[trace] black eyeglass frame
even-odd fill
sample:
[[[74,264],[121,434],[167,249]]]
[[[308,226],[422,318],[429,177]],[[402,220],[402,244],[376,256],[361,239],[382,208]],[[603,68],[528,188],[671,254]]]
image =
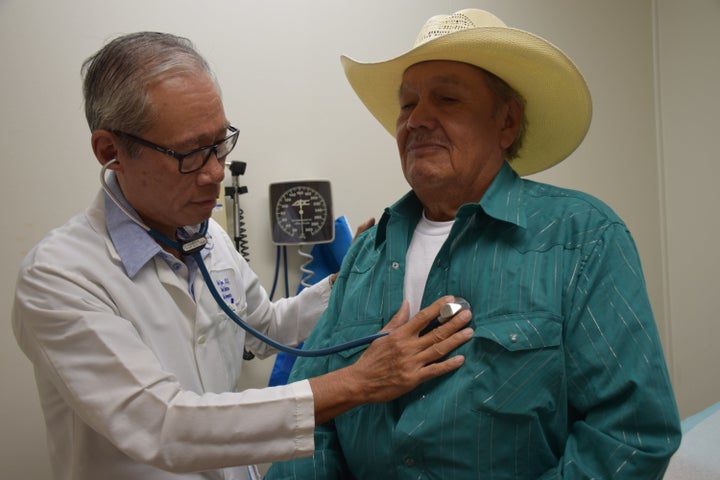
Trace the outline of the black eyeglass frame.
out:
[[[112,133],[122,138],[128,139],[136,143],[147,147],[174,158],[178,161],[178,171],[183,174],[187,174],[195,172],[203,168],[207,163],[213,152],[217,157],[217,151],[220,146],[232,139],[232,144],[228,150],[223,156],[223,158],[230,154],[236,145],[239,135],[239,130],[230,125],[226,128],[232,133],[220,141],[213,144],[197,148],[185,153],[179,153],[171,149],[159,145],[132,134],[116,130],[113,130]],[[200,166],[191,170],[183,170],[182,167],[184,159],[188,156],[209,150],[207,155],[203,160]]]

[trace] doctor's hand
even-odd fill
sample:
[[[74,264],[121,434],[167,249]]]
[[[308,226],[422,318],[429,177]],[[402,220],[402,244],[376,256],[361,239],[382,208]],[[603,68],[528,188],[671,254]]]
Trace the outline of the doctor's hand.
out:
[[[375,219],[376,218],[372,217],[367,220],[359,225],[356,230],[353,240],[358,237],[361,233],[375,225]]]
[[[448,296],[440,299],[408,320],[408,304],[404,301],[401,308],[383,330],[391,333],[374,341],[355,364],[309,380],[313,392],[315,404],[315,424],[319,425],[350,409],[365,403],[374,403],[390,401],[411,390],[424,381],[446,374],[460,367],[464,362],[464,357],[460,354],[443,359],[455,349],[472,338],[473,330],[466,327],[471,318],[471,311],[463,310],[446,322],[423,336],[418,335],[438,315],[442,305],[453,301],[454,297]]]
[[[363,232],[369,228],[375,225],[375,218],[371,217],[357,227],[355,234],[352,240],[353,243],[357,237]],[[336,272],[331,275],[329,282],[331,287],[333,285],[337,277],[338,273]]]

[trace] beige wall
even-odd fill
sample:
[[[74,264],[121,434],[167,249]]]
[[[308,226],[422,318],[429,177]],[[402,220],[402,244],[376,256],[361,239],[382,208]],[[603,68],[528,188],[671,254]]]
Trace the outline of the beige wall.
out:
[[[717,290],[718,252],[704,248],[718,232],[717,193],[712,184],[720,169],[710,146],[718,103],[714,91],[720,79],[716,48],[719,43],[720,7],[717,0],[689,0],[680,6],[671,0],[580,2],[569,0],[458,1],[444,0],[292,0],[258,1],[130,0],[118,1],[70,0],[63,2],[0,0],[0,150],[3,160],[0,194],[4,236],[0,296],[7,318],[0,326],[0,375],[3,383],[0,434],[0,478],[49,479],[43,425],[29,363],[17,348],[8,320],[17,267],[25,253],[48,230],[83,208],[96,192],[98,167],[92,156],[82,113],[79,70],[81,61],[116,34],[144,29],[169,31],[191,37],[215,66],[223,87],[228,116],[242,131],[234,159],[249,162],[243,181],[251,192],[242,198],[250,233],[251,264],[268,288],[273,278],[274,248],[269,241],[267,185],[275,181],[305,178],[331,179],[337,214],[345,214],[353,225],[379,212],[408,188],[399,172],[393,140],[374,121],[351,92],[337,60],[342,52],[363,60],[382,60],[407,49],[425,18],[473,5],[492,10],[509,24],[546,36],[573,57],[586,76],[594,97],[594,121],[586,141],[569,160],[536,178],[595,194],[611,205],[628,223],[639,246],[651,296],[684,417],[720,400],[720,387],[709,369],[719,363],[717,344],[720,332],[713,314],[720,309]],[[251,384],[264,384],[269,362],[251,362],[248,372]]]
[[[720,322],[718,316],[720,305],[718,274],[720,267],[720,253],[714,244],[720,234],[719,193],[717,183],[720,173],[720,155],[717,148],[720,71],[720,33],[717,28],[720,21],[720,0],[694,0],[687,2],[660,0],[657,8],[658,42],[657,56],[658,88],[657,104],[659,127],[658,142],[660,153],[658,157],[665,193],[662,199],[667,264],[666,281],[668,320],[668,336],[672,358],[671,370],[681,413],[690,414],[720,400],[720,381],[717,376],[717,369],[720,365]]]

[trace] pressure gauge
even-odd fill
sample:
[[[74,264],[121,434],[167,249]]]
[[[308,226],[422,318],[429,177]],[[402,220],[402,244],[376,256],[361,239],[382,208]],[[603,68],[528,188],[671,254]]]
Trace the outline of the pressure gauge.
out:
[[[316,180],[296,181],[274,183],[270,184],[270,200],[273,244],[281,245],[329,243],[334,239],[334,225],[331,194],[329,181]]]

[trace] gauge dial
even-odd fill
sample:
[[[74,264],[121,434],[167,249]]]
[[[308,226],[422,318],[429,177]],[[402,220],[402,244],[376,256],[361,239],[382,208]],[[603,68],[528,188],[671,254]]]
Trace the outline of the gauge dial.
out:
[[[315,185],[319,182],[291,182],[284,184],[271,184],[271,201],[274,197],[274,211],[273,232],[274,242],[280,244],[291,244],[322,243],[332,241],[334,235],[331,206],[329,198],[329,182],[320,182],[328,185]],[[273,186],[275,190],[273,195]]]

